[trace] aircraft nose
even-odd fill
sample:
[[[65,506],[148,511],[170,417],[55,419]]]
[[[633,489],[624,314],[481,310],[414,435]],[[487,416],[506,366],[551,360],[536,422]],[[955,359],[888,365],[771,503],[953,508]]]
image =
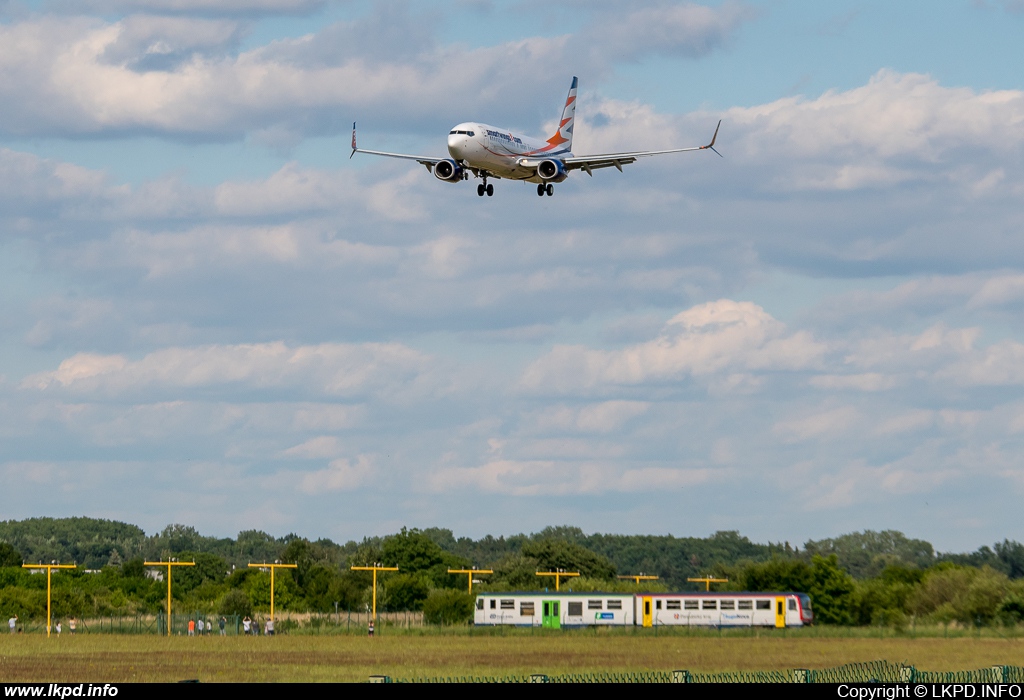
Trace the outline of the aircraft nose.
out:
[[[459,159],[463,158],[466,139],[465,135],[453,135],[448,136],[448,150],[452,157]]]

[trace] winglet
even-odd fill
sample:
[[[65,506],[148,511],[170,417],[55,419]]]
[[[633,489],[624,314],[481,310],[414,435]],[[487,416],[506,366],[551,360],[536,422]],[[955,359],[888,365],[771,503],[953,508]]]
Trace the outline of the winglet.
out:
[[[351,145],[352,151],[350,155],[350,160],[354,155],[357,151],[356,132],[356,122],[353,122],[352,137]]]
[[[708,145],[700,147],[702,149],[709,149],[711,150],[721,157],[723,157],[714,147],[721,124],[721,120],[717,124],[713,137],[711,141]],[[354,147],[354,140],[353,145]]]

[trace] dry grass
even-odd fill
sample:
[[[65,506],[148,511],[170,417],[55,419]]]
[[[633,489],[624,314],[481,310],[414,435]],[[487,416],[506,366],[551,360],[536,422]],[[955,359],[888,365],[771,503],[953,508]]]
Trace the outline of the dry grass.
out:
[[[399,635],[370,639],[360,636],[281,636],[274,638],[164,638],[144,636],[86,635],[49,639],[37,635],[0,636],[0,681],[105,682],[144,681],[172,681],[195,678],[204,681],[363,681],[375,673],[400,678],[432,676],[500,676],[514,674],[688,669],[695,672],[833,667],[847,663],[882,659],[910,663],[923,670],[938,671],[975,669],[998,664],[1024,665],[1024,639],[865,638],[787,637],[768,635],[756,638],[555,634],[496,636],[441,635],[423,636]]]

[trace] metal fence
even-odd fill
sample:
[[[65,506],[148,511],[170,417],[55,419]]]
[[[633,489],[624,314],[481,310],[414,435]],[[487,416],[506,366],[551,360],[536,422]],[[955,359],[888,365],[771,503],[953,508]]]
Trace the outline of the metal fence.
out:
[[[852,683],[1024,683],[1024,667],[996,666],[970,671],[939,672],[921,671],[914,667],[882,661],[858,663],[825,669],[796,669],[785,671],[762,671],[707,673],[694,673],[687,670],[612,673],[608,672],[554,675],[534,674],[527,676],[481,677],[448,677],[393,679],[387,676],[372,676],[369,681],[381,683],[625,683],[818,683],[829,684]]]

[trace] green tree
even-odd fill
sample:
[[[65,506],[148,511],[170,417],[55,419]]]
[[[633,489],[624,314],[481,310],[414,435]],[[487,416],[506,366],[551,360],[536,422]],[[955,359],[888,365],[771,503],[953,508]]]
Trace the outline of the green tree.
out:
[[[855,587],[852,577],[839,566],[837,556],[833,554],[827,557],[814,556],[812,560],[810,585],[806,592],[810,595],[816,620],[822,623],[844,625],[852,624],[854,599],[853,594]]]
[[[458,584],[448,572],[448,568],[462,568],[468,566],[469,562],[445,551],[435,542],[417,529],[402,528],[401,532],[386,539],[381,548],[381,562],[388,566],[397,566],[402,573],[425,573],[435,586],[450,586]]]
[[[21,553],[12,545],[6,542],[0,542],[0,567],[21,567],[23,560]]]
[[[522,555],[536,560],[539,571],[553,571],[561,569],[567,571],[578,571],[584,577],[602,579],[614,579],[616,571],[615,566],[604,556],[597,554],[574,542],[548,539],[529,543],[523,546]]]
[[[416,610],[421,609],[431,590],[431,582],[425,573],[421,572],[392,575],[387,578],[384,583],[385,594],[388,602],[388,609],[393,611]]]
[[[172,582],[175,588],[182,593],[186,593],[198,587],[205,582],[209,581],[219,584],[224,583],[228,575],[226,562],[219,556],[204,552],[193,552],[183,551],[178,556],[179,561],[195,561],[195,566],[174,567]]]
[[[248,596],[242,589],[234,588],[226,592],[219,600],[217,606],[217,613],[221,615],[237,615],[241,617],[252,616],[252,604]]]

